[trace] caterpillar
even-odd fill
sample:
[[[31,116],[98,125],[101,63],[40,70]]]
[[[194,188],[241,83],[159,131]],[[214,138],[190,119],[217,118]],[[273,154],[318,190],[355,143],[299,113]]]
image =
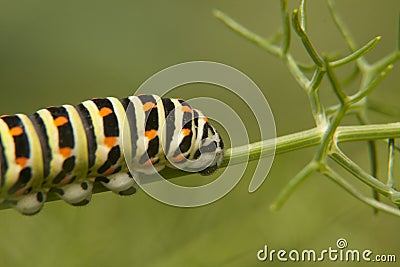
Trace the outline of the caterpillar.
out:
[[[192,169],[204,175],[212,174],[222,164],[224,144],[220,136],[201,111],[194,109],[182,99],[162,98],[155,95],[139,95],[120,99],[113,97],[91,99],[76,105],[51,106],[29,115],[20,114],[0,116],[0,203],[8,205],[25,215],[34,215],[41,210],[49,192],[53,192],[66,202],[75,206],[87,205],[91,198],[94,183],[98,181],[111,191],[120,195],[130,195],[136,192],[137,188],[133,175],[149,174],[160,171],[165,167]],[[126,154],[129,153],[129,161],[133,174],[128,170]]]

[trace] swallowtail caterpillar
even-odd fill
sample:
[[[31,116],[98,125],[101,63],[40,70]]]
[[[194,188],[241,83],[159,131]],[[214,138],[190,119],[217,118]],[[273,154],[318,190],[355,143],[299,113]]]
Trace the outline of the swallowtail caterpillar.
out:
[[[23,214],[30,215],[38,213],[46,200],[47,192],[52,191],[69,204],[79,207],[90,202],[94,182],[99,182],[113,192],[122,195],[135,194],[137,186],[127,166],[124,154],[131,153],[131,165],[137,175],[159,171],[166,167],[176,167],[183,166],[187,169],[195,169],[205,175],[213,173],[222,163],[224,144],[220,136],[201,111],[192,108],[188,103],[181,99],[163,98],[153,95],[140,95],[120,99],[112,97],[88,100],[75,106],[67,105],[42,109],[31,115],[20,114],[0,116],[0,203],[8,204]],[[128,137],[129,142],[123,142],[122,134]]]

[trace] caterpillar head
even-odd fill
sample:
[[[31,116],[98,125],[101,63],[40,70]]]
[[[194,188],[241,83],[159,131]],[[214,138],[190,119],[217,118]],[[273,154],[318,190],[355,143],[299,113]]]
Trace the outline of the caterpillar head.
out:
[[[199,110],[195,110],[198,115],[197,138],[196,140],[197,144],[191,152],[193,161],[195,162],[192,166],[196,166],[200,169],[199,173],[203,175],[211,175],[219,168],[222,163],[224,156],[224,145],[223,141],[221,137],[214,127],[208,120]]]
[[[210,175],[218,169],[222,163],[224,156],[223,148],[224,150],[224,144],[220,136],[213,126],[207,122],[205,122],[203,130],[203,137],[200,144],[199,149],[195,153],[194,158],[198,157],[201,155],[212,162],[208,167],[199,172],[204,175]],[[208,157],[212,157],[209,160]]]
[[[221,166],[224,156],[224,144],[220,136],[214,127],[209,122],[207,118],[198,110],[193,109],[194,116],[180,131],[187,134],[182,134],[183,138],[175,138],[180,142],[172,142],[167,159],[168,159],[167,166],[189,172],[196,172],[205,175],[211,175]],[[175,126],[166,126],[172,128],[176,127]],[[187,130],[189,126],[191,130]]]

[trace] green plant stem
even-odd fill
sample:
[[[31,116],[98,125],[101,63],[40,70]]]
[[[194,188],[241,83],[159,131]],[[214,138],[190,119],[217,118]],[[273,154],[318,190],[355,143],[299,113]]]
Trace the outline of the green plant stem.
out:
[[[279,137],[274,140],[267,140],[233,148],[226,150],[225,157],[221,167],[226,167],[230,164],[236,164],[248,161],[249,160],[257,160],[261,154],[266,157],[276,154],[281,154],[310,147],[315,146],[320,144],[324,133],[322,128],[315,128],[300,132]],[[392,123],[388,124],[362,125],[337,127],[336,138],[339,143],[346,142],[385,139],[396,138],[400,138],[400,123]],[[189,175],[188,173],[178,170],[166,168],[161,174],[167,179],[169,179]],[[96,184],[94,191],[95,194],[106,191],[108,190],[99,184]],[[51,201],[58,200],[58,197],[54,194],[49,193],[47,201]],[[0,204],[0,210],[8,207]],[[276,143],[276,150],[274,153],[275,141]]]
[[[391,124],[386,124],[346,126],[338,127],[335,134],[335,137],[339,143],[347,142],[375,140],[400,137],[400,123],[389,123]],[[283,136],[276,138],[276,147],[275,154],[277,155],[313,146],[320,145],[324,133],[323,129],[318,128],[314,128],[309,130]],[[227,166],[229,162],[234,163],[241,163],[246,161],[249,154],[251,158],[257,159],[261,152],[266,156],[271,156],[274,152],[274,140],[266,140],[264,141],[256,142],[249,145],[241,146],[229,149],[225,152],[225,158],[222,165],[223,167]]]

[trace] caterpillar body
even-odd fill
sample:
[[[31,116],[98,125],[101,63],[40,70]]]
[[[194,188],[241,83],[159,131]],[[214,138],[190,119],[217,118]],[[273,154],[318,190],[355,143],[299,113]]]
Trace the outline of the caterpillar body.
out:
[[[67,105],[42,109],[31,115],[20,114],[0,116],[0,203],[10,205],[23,214],[30,215],[38,213],[46,200],[47,192],[52,191],[69,204],[77,206],[85,205],[90,201],[94,182],[99,182],[113,192],[122,195],[135,194],[137,186],[132,175],[148,174],[162,169],[166,166],[176,168],[181,166],[206,175],[214,172],[222,164],[224,144],[220,136],[201,111],[194,109],[186,102],[180,99],[163,98],[153,95],[140,95],[120,99],[112,97],[88,100],[75,106]],[[130,173],[126,162],[126,154],[129,153],[129,159]]]

